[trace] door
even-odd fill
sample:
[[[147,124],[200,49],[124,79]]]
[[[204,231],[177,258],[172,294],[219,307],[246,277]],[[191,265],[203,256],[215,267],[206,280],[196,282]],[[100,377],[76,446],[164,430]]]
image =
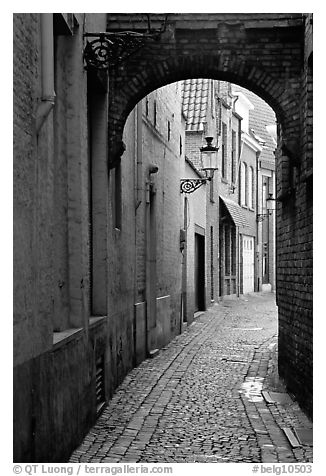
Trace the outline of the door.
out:
[[[242,249],[243,259],[243,293],[249,293],[254,292],[254,237],[243,235],[243,245]]]
[[[205,310],[205,237],[195,232],[195,312]]]

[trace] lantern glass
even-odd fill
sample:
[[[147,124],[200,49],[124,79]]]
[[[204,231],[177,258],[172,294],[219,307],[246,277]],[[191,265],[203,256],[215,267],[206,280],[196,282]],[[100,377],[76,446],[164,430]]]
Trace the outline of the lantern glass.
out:
[[[217,170],[218,168],[218,148],[212,145],[213,137],[205,137],[207,145],[203,147],[200,149],[201,153],[202,169],[205,171],[213,170]]]
[[[214,170],[218,169],[218,155],[216,151],[205,151],[201,153],[202,161],[202,166],[203,170]]]
[[[275,210],[276,208],[276,202],[272,195],[273,194],[269,194],[269,196],[266,200],[266,206],[267,210]]]

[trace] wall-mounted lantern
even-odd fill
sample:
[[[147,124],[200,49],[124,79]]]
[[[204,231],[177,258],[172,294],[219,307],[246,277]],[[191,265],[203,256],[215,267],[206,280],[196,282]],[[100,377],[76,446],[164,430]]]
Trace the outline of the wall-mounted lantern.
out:
[[[200,148],[201,156],[201,171],[205,172],[206,177],[198,179],[193,178],[185,179],[181,179],[180,184],[180,189],[181,193],[192,193],[208,181],[212,180],[215,170],[218,170],[218,152],[219,148],[212,145],[213,137],[205,137],[206,145]],[[210,174],[208,177],[208,172]]]
[[[272,193],[269,193],[269,195],[267,199],[266,200],[266,206],[267,210],[272,211],[274,211],[276,208],[276,199],[274,198]]]
[[[265,218],[271,215],[274,210],[275,212],[276,206],[276,199],[274,198],[272,193],[269,193],[269,195],[267,199],[266,200],[266,205],[267,213],[257,214],[256,220],[259,222],[263,221]]]

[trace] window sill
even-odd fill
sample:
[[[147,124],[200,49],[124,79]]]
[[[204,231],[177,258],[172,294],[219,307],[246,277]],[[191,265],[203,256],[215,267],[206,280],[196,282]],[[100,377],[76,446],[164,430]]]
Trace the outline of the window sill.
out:
[[[90,317],[89,322],[89,328],[94,327],[100,324],[105,321],[106,321],[107,317],[108,316],[92,316],[94,317]]]
[[[62,345],[63,345],[72,340],[81,334],[83,330],[83,328],[74,328],[72,329],[68,329],[64,331],[58,332],[54,332],[53,335],[53,350],[57,349],[58,348]]]
[[[54,350],[76,338],[80,336],[85,328],[72,328],[59,332],[53,332],[53,350]],[[95,327],[103,322],[107,319],[107,316],[93,316],[95,317],[90,317],[89,322],[89,327],[91,328]]]

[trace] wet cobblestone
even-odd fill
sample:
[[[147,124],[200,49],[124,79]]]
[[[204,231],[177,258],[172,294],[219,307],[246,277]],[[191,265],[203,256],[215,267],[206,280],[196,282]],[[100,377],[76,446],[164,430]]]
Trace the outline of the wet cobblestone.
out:
[[[87,435],[79,448],[71,455],[70,462],[102,462],[108,463],[131,462],[158,463],[175,462],[266,462],[312,462],[312,446],[292,448],[282,428],[312,428],[312,423],[293,400],[285,404],[267,404],[262,395],[262,390],[286,392],[277,376],[277,312],[273,294],[254,294],[244,298],[227,300],[223,303],[216,305],[201,315],[154,358],[147,360],[131,371],[117,390],[96,424]]]

